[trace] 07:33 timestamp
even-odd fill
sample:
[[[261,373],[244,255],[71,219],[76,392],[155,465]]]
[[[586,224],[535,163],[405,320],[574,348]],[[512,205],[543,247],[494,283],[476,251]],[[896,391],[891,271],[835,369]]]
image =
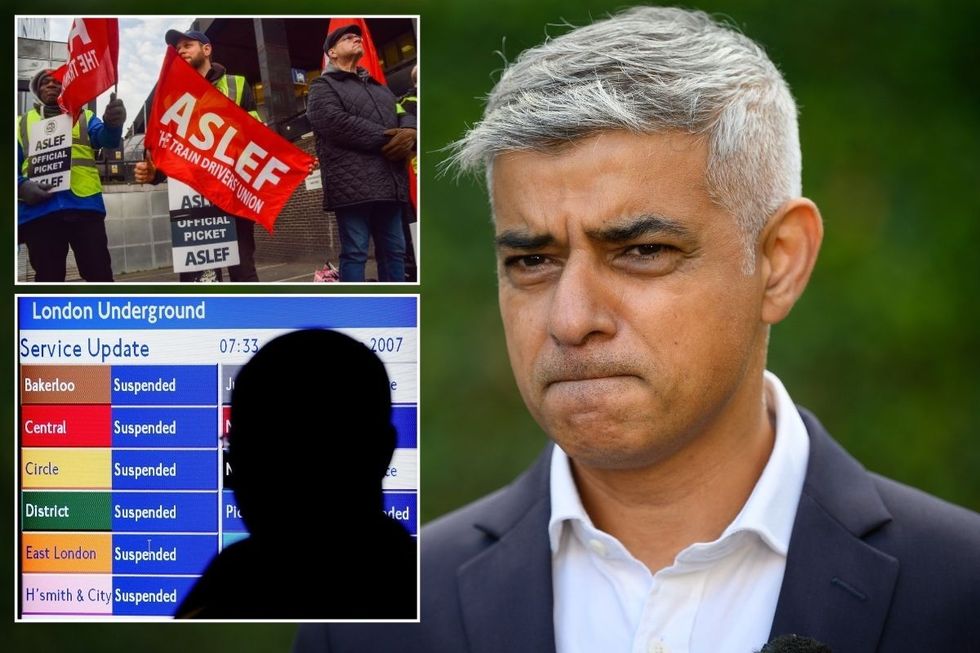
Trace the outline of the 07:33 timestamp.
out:
[[[253,354],[257,352],[259,348],[257,338],[219,338],[218,349],[221,354],[237,353],[242,354]]]

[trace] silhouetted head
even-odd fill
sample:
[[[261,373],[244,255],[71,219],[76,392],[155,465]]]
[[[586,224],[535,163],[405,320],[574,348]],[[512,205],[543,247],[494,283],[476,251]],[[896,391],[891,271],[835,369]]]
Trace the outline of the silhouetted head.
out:
[[[335,516],[348,521],[359,514],[364,518],[382,514],[381,483],[395,447],[395,432],[391,422],[390,384],[382,362],[365,346],[344,334],[323,330],[302,330],[281,336],[264,345],[238,373],[232,394],[230,446],[236,498],[246,525],[252,534],[301,529],[307,524],[329,524]]]

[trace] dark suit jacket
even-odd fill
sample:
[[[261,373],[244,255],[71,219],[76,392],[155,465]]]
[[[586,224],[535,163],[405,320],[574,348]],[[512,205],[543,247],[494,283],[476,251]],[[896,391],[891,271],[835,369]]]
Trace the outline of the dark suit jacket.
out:
[[[810,438],[810,460],[788,552],[786,569],[770,636],[793,633],[808,636],[829,645],[835,653],[980,651],[980,516],[868,472],[832,440],[813,415],[801,410]],[[550,515],[550,446],[530,469],[509,486],[431,524],[422,532],[421,624],[301,625],[294,649],[299,652],[398,651],[402,652],[539,653],[554,650],[551,556],[546,526]]]

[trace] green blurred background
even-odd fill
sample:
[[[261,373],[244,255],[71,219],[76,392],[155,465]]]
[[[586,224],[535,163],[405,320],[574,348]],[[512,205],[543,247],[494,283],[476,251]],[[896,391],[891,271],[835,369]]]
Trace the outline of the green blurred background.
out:
[[[980,443],[976,442],[980,391],[980,309],[976,297],[980,281],[980,148],[980,87],[977,38],[980,8],[976,2],[852,2],[790,3],[767,0],[702,2],[696,8],[725,15],[765,48],[785,74],[801,108],[805,194],[821,206],[826,228],[824,248],[809,290],[787,321],[773,329],[770,362],[797,401],[813,410],[836,437],[869,468],[978,511],[980,505]],[[237,12],[300,14],[421,14],[420,97],[423,128],[422,184],[422,517],[425,522],[508,482],[536,455],[546,440],[524,409],[510,375],[496,304],[494,260],[485,192],[477,182],[437,178],[438,150],[481,116],[482,101],[506,59],[562,30],[558,23],[581,24],[624,5],[552,0],[464,3],[361,0],[357,2],[243,2],[227,8]],[[71,625],[17,625],[9,640],[14,651],[275,651],[287,649],[295,628],[279,624],[205,625]],[[138,6],[121,2],[86,6],[86,13],[126,14],[134,10],[200,14],[201,5],[185,2]],[[16,505],[12,486],[13,434],[2,451],[7,511]],[[17,3],[18,13],[78,13],[73,3],[51,2],[42,5]],[[2,611],[12,615],[13,577],[8,567]],[[283,561],[284,573],[299,573],[314,560]],[[11,298],[13,261],[4,258]],[[7,536],[3,553],[13,560],[12,536]],[[0,419],[12,425],[11,400]],[[128,286],[114,292],[161,291]],[[223,8],[212,4],[203,10],[219,14]]]

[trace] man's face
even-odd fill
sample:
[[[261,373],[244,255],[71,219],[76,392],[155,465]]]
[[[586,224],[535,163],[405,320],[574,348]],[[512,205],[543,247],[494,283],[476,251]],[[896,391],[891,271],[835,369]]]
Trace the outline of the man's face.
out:
[[[760,272],[747,276],[742,270],[745,253],[734,218],[710,201],[705,180],[706,144],[689,135],[641,135],[607,131],[553,152],[508,152],[494,159],[493,188],[498,255],[499,299],[510,359],[521,394],[537,422],[577,463],[602,468],[637,468],[655,464],[684,450],[749,403],[762,401],[746,389],[745,379],[762,377],[767,329],[760,319],[763,290]]]
[[[349,32],[340,37],[331,49],[334,58],[340,59],[359,58],[363,55],[363,46],[361,36]]]
[[[211,44],[203,45],[200,41],[187,39],[180,39],[175,46],[179,56],[196,69],[200,68],[204,65],[211,53]]]
[[[62,90],[62,83],[51,75],[47,75],[43,77],[38,85],[38,92],[40,101],[46,105],[52,106],[57,104],[57,100]]]

